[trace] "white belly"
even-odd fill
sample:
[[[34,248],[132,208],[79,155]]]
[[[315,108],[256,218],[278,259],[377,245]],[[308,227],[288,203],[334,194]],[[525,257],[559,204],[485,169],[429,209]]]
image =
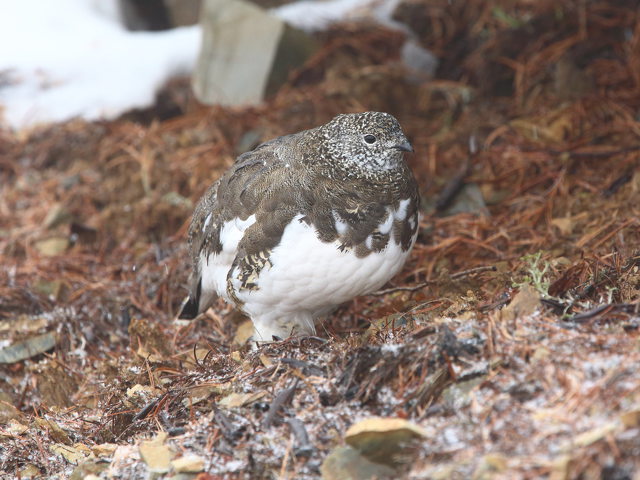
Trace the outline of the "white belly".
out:
[[[384,250],[358,258],[352,250],[339,251],[340,242],[325,243],[318,239],[314,227],[300,221],[303,215],[299,215],[285,228],[280,244],[273,249],[270,258],[271,266],[265,266],[259,276],[256,290],[240,290],[240,281],[232,276],[233,285],[239,300],[243,302],[243,309],[253,320],[257,331],[263,339],[270,340],[271,333],[283,337],[290,335],[293,326],[303,333],[313,333],[313,319],[326,313],[336,306],[357,296],[377,290],[401,269],[409,253],[405,251],[391,239]]]
[[[255,327],[257,340],[271,340],[273,335],[284,338],[294,333],[314,333],[314,319],[327,313],[337,306],[355,297],[377,290],[396,274],[402,267],[411,249],[404,251],[391,237],[385,249],[379,252],[371,252],[366,257],[358,258],[352,250],[340,251],[340,241],[328,243],[319,240],[314,227],[300,220],[303,216],[298,214],[284,230],[280,243],[273,249],[269,258],[270,262],[262,269],[257,280],[257,288],[252,290],[239,288],[241,284],[236,271],[231,274],[230,279],[237,299],[241,301],[244,312],[252,318]],[[228,275],[237,252],[237,247],[245,232],[255,221],[255,215],[243,221],[238,219],[225,223],[221,231],[220,240],[223,248],[220,253],[201,258],[202,289],[201,294],[204,299],[212,298],[216,293],[230,303],[234,303],[227,293]]]

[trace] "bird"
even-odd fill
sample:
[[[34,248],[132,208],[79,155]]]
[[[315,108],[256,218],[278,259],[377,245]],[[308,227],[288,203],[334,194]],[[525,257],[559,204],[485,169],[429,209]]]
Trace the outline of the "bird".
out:
[[[270,140],[239,156],[231,167],[204,194],[195,208],[189,228],[188,241],[191,264],[190,288],[177,319],[194,319],[214,304],[219,296],[251,318],[254,328],[252,341],[269,342],[295,336],[314,335],[316,321],[355,297],[377,291],[401,270],[415,243],[420,219],[418,184],[403,155],[414,151],[396,118],[385,112],[341,113],[324,125]]]

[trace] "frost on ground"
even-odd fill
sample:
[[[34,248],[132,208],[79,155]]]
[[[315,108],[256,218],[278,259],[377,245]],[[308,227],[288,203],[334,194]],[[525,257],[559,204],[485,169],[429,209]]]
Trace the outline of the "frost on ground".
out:
[[[419,82],[399,64],[404,37],[395,30],[350,22],[323,33],[323,48],[266,105],[250,108],[205,108],[188,101],[172,119],[125,117],[100,123],[76,120],[16,135],[0,129],[0,478],[97,478],[265,479],[372,478],[519,480],[638,480],[640,472],[640,205],[639,143],[640,69],[636,53],[640,31],[636,9],[627,2],[517,2],[409,0],[396,15],[412,25],[421,44],[441,54],[436,80]],[[185,295],[188,275],[186,232],[194,203],[242,151],[262,141],[321,124],[339,113],[366,109],[389,111],[398,118],[417,152],[408,158],[422,189],[424,218],[415,247],[403,271],[383,291],[347,303],[317,327],[318,336],[272,343],[254,351],[242,341],[252,324],[221,301],[194,322],[175,323],[174,316]],[[481,148],[469,156],[469,137]]]

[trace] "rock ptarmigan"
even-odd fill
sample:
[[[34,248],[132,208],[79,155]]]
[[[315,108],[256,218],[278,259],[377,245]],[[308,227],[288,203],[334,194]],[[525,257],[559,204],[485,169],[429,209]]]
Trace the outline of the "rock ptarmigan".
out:
[[[377,290],[401,269],[416,240],[419,217],[419,196],[417,184],[402,154],[413,150],[396,119],[387,113],[367,112],[339,115],[325,125],[269,141],[238,157],[235,163],[202,197],[194,212],[189,231],[189,242],[192,265],[191,291],[178,317],[184,319],[195,318],[221,296],[251,318],[255,327],[254,340],[262,341],[315,332],[314,320],[353,298]]]

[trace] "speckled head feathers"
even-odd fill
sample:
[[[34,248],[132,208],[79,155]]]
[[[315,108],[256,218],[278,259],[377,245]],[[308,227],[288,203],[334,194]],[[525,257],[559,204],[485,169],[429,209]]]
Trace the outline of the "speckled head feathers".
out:
[[[365,112],[353,114],[343,114],[339,115],[318,130],[322,137],[322,151],[323,157],[342,163],[346,167],[372,172],[383,172],[397,168],[402,161],[402,153],[408,151],[413,151],[397,120],[390,114],[382,112]]]

